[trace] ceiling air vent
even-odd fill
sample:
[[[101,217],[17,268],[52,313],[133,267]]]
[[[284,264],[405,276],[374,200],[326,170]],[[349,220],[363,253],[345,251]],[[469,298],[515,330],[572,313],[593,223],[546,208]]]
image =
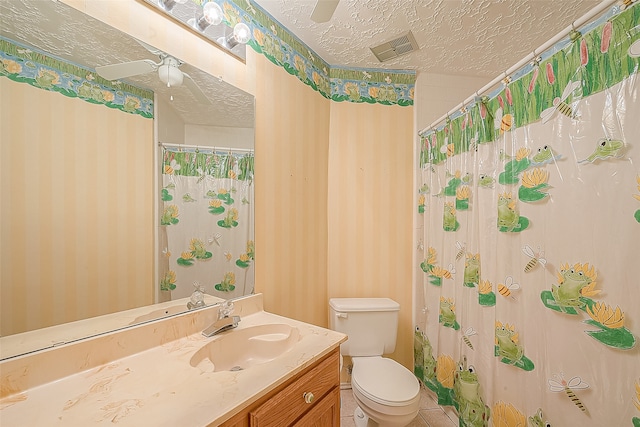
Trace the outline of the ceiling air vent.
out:
[[[373,53],[380,62],[384,62],[419,49],[415,39],[411,31],[397,38],[372,48],[370,48]]]

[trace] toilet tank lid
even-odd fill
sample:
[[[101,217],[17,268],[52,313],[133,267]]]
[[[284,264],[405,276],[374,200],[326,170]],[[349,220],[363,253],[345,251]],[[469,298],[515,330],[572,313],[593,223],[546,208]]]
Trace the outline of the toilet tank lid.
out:
[[[329,301],[330,306],[336,311],[341,312],[378,311],[399,311],[400,307],[399,303],[389,298],[331,298]]]

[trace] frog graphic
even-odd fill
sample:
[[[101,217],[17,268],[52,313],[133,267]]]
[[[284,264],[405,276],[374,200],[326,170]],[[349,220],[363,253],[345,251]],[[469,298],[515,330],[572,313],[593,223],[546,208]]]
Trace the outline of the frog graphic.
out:
[[[435,391],[433,383],[436,376],[436,361],[433,355],[433,349],[426,335],[421,331],[419,327],[416,327],[414,334],[414,374],[420,379],[431,389]]]
[[[624,142],[620,140],[614,140],[607,138],[603,138],[599,140],[595,149],[587,158],[578,162],[578,163],[582,163],[586,162],[593,163],[598,160],[605,160],[611,158],[618,158],[622,157],[625,146]]]
[[[465,261],[464,278],[464,286],[469,287],[474,287],[478,285],[480,277],[480,254],[478,253],[474,254],[468,253],[467,252]]]
[[[182,197],[183,201],[188,203],[191,202],[196,202],[196,198],[195,200],[189,193],[185,193]]]
[[[463,357],[454,376],[454,393],[455,399],[458,405],[458,413],[461,426],[474,427],[487,427],[490,414],[489,406],[485,405],[480,394],[480,386],[478,381],[478,377],[473,366],[467,367],[467,363],[466,356]]]
[[[537,153],[532,156],[531,159],[530,166],[541,166],[552,162],[561,158],[561,155],[555,153],[549,145],[545,145],[542,147],[538,148]]]
[[[456,320],[455,307],[454,300],[451,298],[440,297],[439,314],[439,323],[446,327],[452,328],[456,330],[460,330],[460,326]]]
[[[497,355],[508,361],[508,363],[513,364],[521,359],[524,353],[522,347],[518,341],[518,333],[515,332],[515,327],[507,323],[503,325],[500,321],[496,321],[495,330],[495,337],[496,351]]]
[[[512,195],[509,193],[500,194],[498,201],[498,226],[502,228],[512,229],[517,226],[519,219],[519,215],[516,209],[516,204],[514,200],[512,200]]]
[[[535,366],[532,361],[525,356],[523,348],[519,341],[519,336],[513,325],[506,324],[496,321],[495,328],[495,355],[500,358],[501,362],[507,364],[512,365],[527,371],[533,370]]]
[[[443,229],[446,231],[456,231],[460,225],[456,218],[456,210],[454,206],[453,202],[447,202],[444,204],[443,223]]]
[[[506,192],[499,195],[497,206],[498,214],[497,225],[500,232],[519,232],[527,228],[529,224],[529,220],[525,217],[520,216],[516,208],[516,202],[513,198],[511,193],[506,193]]]
[[[543,412],[541,408],[539,408],[537,412],[532,416],[528,417],[528,420],[530,427],[551,427],[551,425],[549,421],[544,417]]]
[[[594,295],[600,292],[599,290],[594,290],[597,274],[594,265],[590,267],[588,263],[584,264],[577,263],[571,269],[567,263],[563,265],[558,275],[558,286],[552,285],[551,293],[557,305],[562,308],[569,307],[585,308],[585,301],[580,297]]]
[[[492,176],[483,174],[479,177],[478,185],[483,188],[493,188],[495,181],[495,180]]]

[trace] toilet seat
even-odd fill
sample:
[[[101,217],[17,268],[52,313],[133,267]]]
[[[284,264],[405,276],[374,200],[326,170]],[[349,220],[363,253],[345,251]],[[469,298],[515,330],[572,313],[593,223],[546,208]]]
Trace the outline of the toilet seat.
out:
[[[420,386],[416,377],[406,368],[394,360],[378,356],[374,357],[353,357],[352,386],[357,388],[359,393],[371,401],[384,406],[390,407],[411,406],[420,400]]]

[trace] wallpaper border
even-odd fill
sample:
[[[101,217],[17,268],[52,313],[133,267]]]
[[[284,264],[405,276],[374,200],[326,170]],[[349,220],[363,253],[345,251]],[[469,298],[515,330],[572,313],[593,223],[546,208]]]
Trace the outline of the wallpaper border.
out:
[[[56,92],[71,98],[78,98],[86,102],[102,105],[131,114],[136,114],[146,118],[153,118],[153,92],[118,81],[110,82],[100,77],[92,70],[85,68],[6,38],[0,36],[0,75],[19,83],[25,83],[37,88]]]

